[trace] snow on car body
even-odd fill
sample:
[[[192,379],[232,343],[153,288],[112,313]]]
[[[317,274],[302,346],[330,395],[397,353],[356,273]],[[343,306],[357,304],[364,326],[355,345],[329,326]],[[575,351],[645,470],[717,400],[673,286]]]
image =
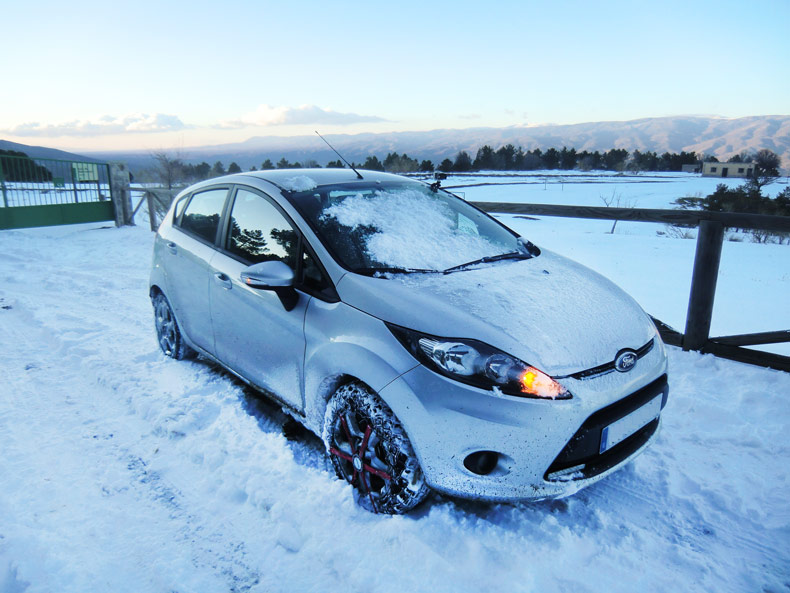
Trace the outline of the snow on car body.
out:
[[[605,278],[556,254],[541,250],[459,198],[416,181],[378,172],[330,169],[265,171],[229,176],[200,183],[179,194],[156,236],[151,282],[160,346],[177,359],[196,349],[279,401],[292,415],[324,439],[339,475],[354,484],[361,503],[374,511],[405,512],[420,502],[430,488],[461,496],[495,500],[530,499],[566,495],[605,476],[642,450],[656,434],[667,391],[665,350],[652,322],[633,300]]]

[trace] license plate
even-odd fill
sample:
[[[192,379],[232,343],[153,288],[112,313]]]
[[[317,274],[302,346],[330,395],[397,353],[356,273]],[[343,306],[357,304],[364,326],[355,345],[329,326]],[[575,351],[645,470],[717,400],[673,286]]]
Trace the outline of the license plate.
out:
[[[599,453],[603,453],[624,440],[652,421],[659,416],[661,409],[662,395],[658,395],[647,403],[626,416],[614,422],[603,429],[601,435],[601,439]]]

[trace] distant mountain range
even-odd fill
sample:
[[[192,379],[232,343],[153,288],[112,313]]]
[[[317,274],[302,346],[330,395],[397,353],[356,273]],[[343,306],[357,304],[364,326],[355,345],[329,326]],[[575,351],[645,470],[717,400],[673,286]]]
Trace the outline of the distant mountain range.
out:
[[[495,128],[440,129],[431,131],[347,134],[330,134],[325,136],[348,161],[362,162],[369,155],[375,155],[382,159],[390,152],[406,153],[415,159],[430,159],[436,164],[445,158],[453,158],[461,150],[465,150],[474,158],[478,148],[486,144],[495,149],[509,143],[527,149],[572,147],[578,150],[607,150],[611,148],[663,152],[695,151],[700,154],[713,154],[722,161],[742,151],[756,151],[765,147],[781,155],[783,168],[790,168],[790,115],[755,116],[732,119],[695,116],[684,116],[562,125],[548,125]],[[282,156],[292,162],[313,159],[323,165],[337,157],[316,135],[290,137],[276,136],[254,137],[238,143],[180,149],[178,156],[191,163],[222,161],[226,167],[234,161],[244,169],[260,165],[267,158],[276,163]],[[134,169],[150,165],[150,154],[146,151],[88,152],[93,158],[125,161]]]

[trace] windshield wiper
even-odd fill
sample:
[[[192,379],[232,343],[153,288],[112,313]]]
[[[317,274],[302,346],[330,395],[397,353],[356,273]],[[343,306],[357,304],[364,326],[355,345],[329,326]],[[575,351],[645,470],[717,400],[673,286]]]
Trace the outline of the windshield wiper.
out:
[[[353,269],[353,272],[365,275],[371,275],[378,272],[381,273],[396,273],[400,274],[423,273],[440,273],[440,270],[397,267],[364,267]]]
[[[460,270],[474,265],[498,261],[510,259],[531,259],[534,255],[520,251],[514,251],[496,255],[482,257],[482,258],[454,266],[443,270],[444,275],[445,274]]]

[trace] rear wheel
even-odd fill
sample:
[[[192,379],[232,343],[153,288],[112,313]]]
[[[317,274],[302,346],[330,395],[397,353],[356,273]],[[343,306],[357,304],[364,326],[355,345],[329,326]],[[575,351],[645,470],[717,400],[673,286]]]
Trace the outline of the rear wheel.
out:
[[[339,388],[328,404],[325,416],[323,438],[338,476],[353,486],[358,504],[375,513],[404,514],[423,501],[429,491],[417,458],[402,426],[388,406],[374,393],[361,384],[349,384]]]
[[[171,357],[179,360],[195,356],[195,351],[184,342],[181,332],[175,317],[167,299],[161,292],[157,292],[152,298],[152,302],[154,310],[155,326],[159,345],[164,354]]]

